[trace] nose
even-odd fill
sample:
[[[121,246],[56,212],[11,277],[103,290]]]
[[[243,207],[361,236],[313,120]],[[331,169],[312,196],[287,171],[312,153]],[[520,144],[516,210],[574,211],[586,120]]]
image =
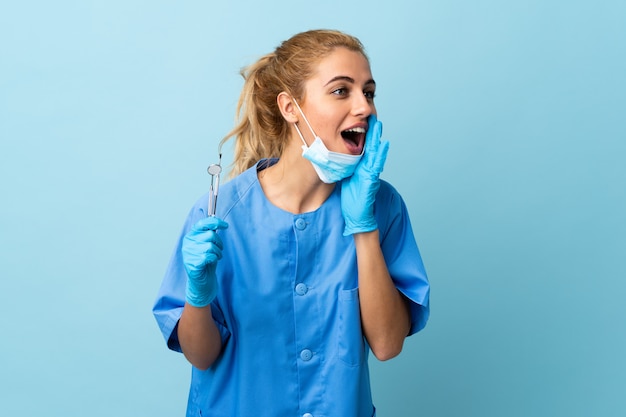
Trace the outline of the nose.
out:
[[[375,106],[372,100],[367,98],[364,94],[357,94],[353,96],[352,107],[352,114],[357,117],[363,118],[367,118],[371,114],[376,112]]]

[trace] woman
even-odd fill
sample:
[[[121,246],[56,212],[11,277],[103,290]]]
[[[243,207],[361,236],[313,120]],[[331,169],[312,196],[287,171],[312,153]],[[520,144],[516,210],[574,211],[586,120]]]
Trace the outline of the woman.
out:
[[[194,205],[184,226],[153,309],[170,350],[181,351],[193,366],[187,416],[356,416],[374,416],[367,359],[369,350],[382,361],[400,354],[405,337],[422,329],[427,322],[429,286],[403,200],[393,187],[380,179],[389,143],[380,140],[382,125],[377,121],[374,101],[375,85],[364,49],[358,39],[336,31],[317,30],[297,34],[242,72],[245,82],[238,107],[239,123],[227,138],[236,137],[233,178],[221,187],[216,217],[206,217],[207,194]]]

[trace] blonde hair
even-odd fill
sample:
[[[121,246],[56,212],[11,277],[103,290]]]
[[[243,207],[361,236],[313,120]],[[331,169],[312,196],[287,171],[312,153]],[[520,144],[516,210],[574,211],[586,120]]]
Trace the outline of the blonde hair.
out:
[[[220,141],[220,147],[231,138],[235,137],[235,154],[230,173],[231,178],[238,175],[264,158],[280,158],[288,140],[289,126],[278,108],[277,97],[283,91],[301,100],[303,94],[304,82],[312,76],[318,63],[340,46],[362,54],[367,59],[363,45],[357,38],[334,30],[312,30],[297,34],[285,41],[273,52],[263,56],[256,62],[242,69],[240,73],[245,80],[236,110],[236,124],[232,131]]]

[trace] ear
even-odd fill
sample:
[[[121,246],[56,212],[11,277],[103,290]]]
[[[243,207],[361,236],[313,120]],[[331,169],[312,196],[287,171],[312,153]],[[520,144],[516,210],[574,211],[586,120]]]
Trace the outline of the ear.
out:
[[[277,97],[277,104],[280,111],[284,119],[289,123],[297,123],[299,119],[298,116],[297,110],[293,102],[292,96],[286,92],[282,91]]]

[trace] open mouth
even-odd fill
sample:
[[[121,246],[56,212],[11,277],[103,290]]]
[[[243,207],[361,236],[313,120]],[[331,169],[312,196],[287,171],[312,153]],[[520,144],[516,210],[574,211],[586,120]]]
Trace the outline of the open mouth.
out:
[[[341,135],[348,150],[351,154],[358,155],[362,153],[366,133],[366,129],[361,127],[356,127],[354,128],[347,129],[341,132]]]

